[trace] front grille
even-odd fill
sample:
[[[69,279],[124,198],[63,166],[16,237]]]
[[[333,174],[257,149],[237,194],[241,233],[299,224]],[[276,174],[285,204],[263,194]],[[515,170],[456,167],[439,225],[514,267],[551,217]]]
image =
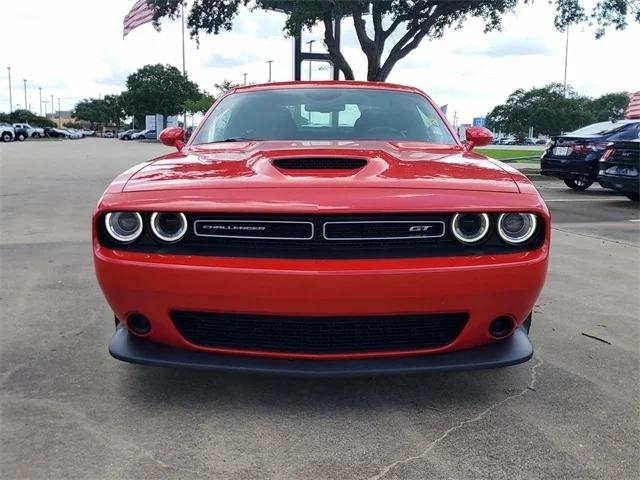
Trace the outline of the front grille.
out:
[[[485,242],[475,245],[465,245],[456,240],[450,230],[451,214],[296,215],[186,213],[190,227],[186,235],[180,242],[173,244],[163,244],[154,239],[149,228],[145,228],[139,241],[124,245],[115,243],[104,229],[104,217],[99,219],[98,228],[100,242],[107,247],[123,250],[163,254],[266,258],[334,259],[385,258],[418,258],[442,256],[475,256],[528,251],[540,247],[544,240],[544,221],[539,218],[538,230],[527,244],[518,246],[507,245],[499,239],[495,230],[498,214],[491,214],[494,227]],[[146,226],[149,221],[149,213],[141,213]]]
[[[414,350],[441,347],[453,341],[460,334],[468,319],[468,313],[427,314],[419,315],[318,317],[292,316],[278,316],[172,311],[171,317],[177,329],[184,338],[193,344],[206,347],[290,353],[332,354],[355,352],[385,352],[397,350]]]
[[[353,170],[362,168],[367,164],[367,160],[354,158],[320,158],[312,157],[310,158],[295,158],[277,159],[272,162],[274,166],[280,169],[289,170]]]

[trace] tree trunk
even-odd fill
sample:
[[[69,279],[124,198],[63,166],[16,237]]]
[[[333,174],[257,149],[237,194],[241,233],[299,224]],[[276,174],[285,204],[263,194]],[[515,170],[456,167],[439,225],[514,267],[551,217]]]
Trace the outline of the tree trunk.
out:
[[[324,40],[330,57],[334,63],[343,73],[346,80],[354,80],[355,78],[351,67],[343,55],[335,39],[333,25],[333,19],[331,9],[326,9],[323,15],[323,22],[325,27]]]

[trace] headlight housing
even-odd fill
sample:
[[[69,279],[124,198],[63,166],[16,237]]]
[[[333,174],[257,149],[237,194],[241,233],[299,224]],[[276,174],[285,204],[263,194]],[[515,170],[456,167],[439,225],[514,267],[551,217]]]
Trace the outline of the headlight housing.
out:
[[[137,212],[111,212],[106,214],[105,219],[105,227],[109,235],[115,240],[124,244],[130,243],[134,241],[141,235],[143,228],[143,223],[141,215]]]
[[[524,243],[531,239],[536,231],[537,223],[537,218],[534,214],[528,213],[502,213],[498,219],[498,233],[501,239],[505,242],[512,245],[519,245]]]
[[[490,229],[490,218],[488,214],[484,213],[456,213],[453,218],[451,224],[452,231],[457,240],[466,244],[475,244],[485,239]]]
[[[182,213],[165,213],[155,212],[151,215],[150,222],[150,226],[153,233],[157,238],[164,242],[171,243],[177,242],[183,238],[187,231],[188,227],[186,216]]]

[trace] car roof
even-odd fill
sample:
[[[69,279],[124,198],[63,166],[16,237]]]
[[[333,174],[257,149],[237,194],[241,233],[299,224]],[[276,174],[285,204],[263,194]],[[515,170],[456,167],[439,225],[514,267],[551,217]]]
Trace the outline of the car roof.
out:
[[[382,82],[376,82],[343,80],[341,81],[328,80],[326,81],[297,81],[275,82],[235,87],[231,92],[239,92],[256,91],[295,88],[356,88],[377,89],[392,90],[416,93],[424,94],[420,89],[404,85]]]

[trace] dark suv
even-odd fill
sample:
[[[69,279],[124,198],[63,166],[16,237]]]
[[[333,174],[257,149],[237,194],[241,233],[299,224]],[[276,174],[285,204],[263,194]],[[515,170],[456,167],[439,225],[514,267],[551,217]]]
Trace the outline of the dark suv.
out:
[[[593,124],[561,136],[553,137],[541,159],[541,174],[562,179],[568,187],[577,190],[584,190],[590,187],[598,178],[598,162],[607,148],[608,143],[616,141],[627,141],[640,138],[640,120],[622,120],[615,122],[604,122]]]

